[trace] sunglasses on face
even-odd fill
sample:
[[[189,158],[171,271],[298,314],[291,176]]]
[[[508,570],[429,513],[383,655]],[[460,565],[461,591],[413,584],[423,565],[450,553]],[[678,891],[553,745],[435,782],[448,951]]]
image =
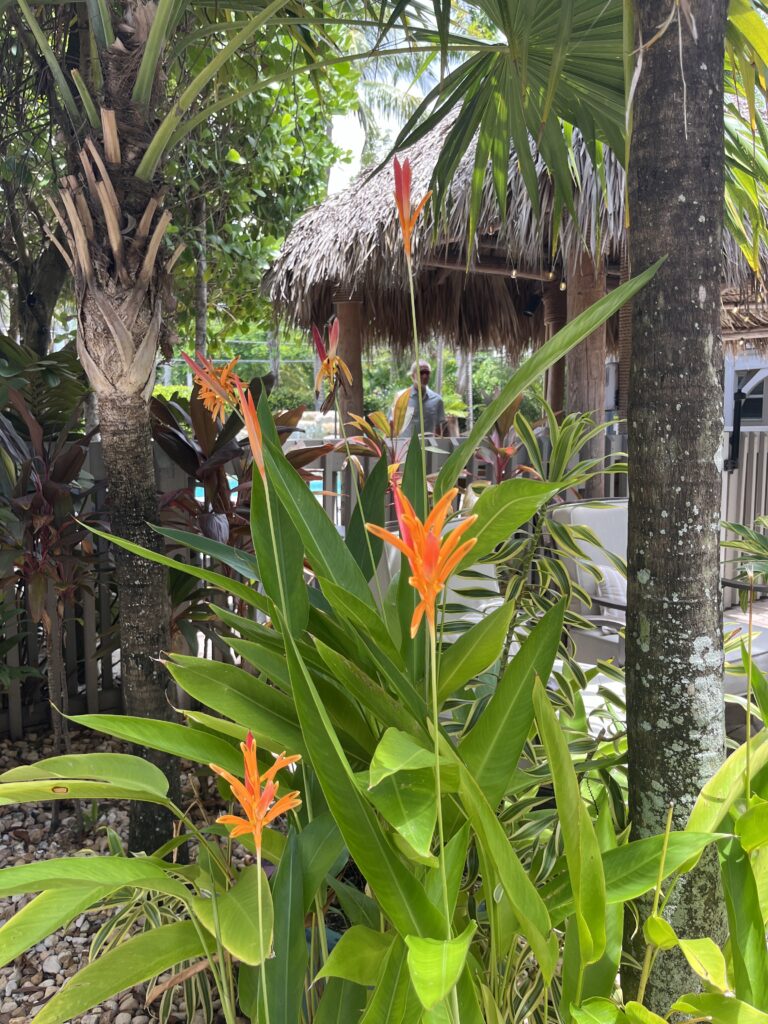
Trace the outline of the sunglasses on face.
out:
[[[423,377],[430,377],[430,371],[428,370],[420,370],[420,376]]]

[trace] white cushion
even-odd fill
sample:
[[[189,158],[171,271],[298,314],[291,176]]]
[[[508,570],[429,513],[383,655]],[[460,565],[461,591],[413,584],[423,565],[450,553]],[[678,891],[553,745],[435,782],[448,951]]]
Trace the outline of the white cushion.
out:
[[[614,566],[601,566],[600,569],[603,574],[603,579],[596,584],[596,597],[598,604],[603,600],[622,605],[622,608],[615,608],[608,606],[602,606],[599,613],[605,618],[624,623],[626,618],[627,582],[623,575]]]

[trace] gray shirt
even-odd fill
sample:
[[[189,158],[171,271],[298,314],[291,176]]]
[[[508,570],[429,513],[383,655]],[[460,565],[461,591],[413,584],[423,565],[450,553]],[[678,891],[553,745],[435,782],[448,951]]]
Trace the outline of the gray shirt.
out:
[[[425,434],[437,434],[446,421],[443,399],[439,394],[427,387],[423,395],[423,413]],[[420,427],[418,389],[414,386],[410,387],[411,395],[408,408],[412,415],[404,430],[404,436],[412,436],[419,433]]]

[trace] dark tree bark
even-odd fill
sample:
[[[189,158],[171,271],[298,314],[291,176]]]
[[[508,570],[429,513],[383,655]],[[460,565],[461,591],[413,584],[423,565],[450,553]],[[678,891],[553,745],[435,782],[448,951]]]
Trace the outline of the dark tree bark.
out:
[[[68,269],[59,251],[53,244],[49,244],[35,261],[28,264],[18,263],[17,268],[17,292],[18,328],[22,343],[33,349],[40,358],[46,357],[50,349],[52,338],[51,325],[55,307],[68,276]]]
[[[566,407],[568,413],[590,413],[598,424],[604,421],[605,393],[606,327],[604,324],[589,335],[566,356]],[[567,312],[569,322],[592,305],[606,294],[606,280],[603,260],[597,266],[588,252],[573,255],[568,264]],[[605,436],[601,433],[589,441],[580,454],[583,459],[599,458],[605,451]],[[604,497],[603,476],[597,474],[586,483],[585,496],[589,498]]]
[[[120,608],[121,683],[125,713],[132,715],[166,720],[171,712],[166,693],[170,678],[158,659],[163,652],[170,650],[170,610],[166,569],[161,566],[116,547],[114,551]],[[113,533],[155,551],[163,551],[162,539],[147,524],[157,520],[157,502],[148,406],[143,397],[107,396],[101,395],[99,403],[102,455],[107,473],[110,520]],[[170,837],[171,818],[151,804],[135,804],[132,808],[129,845],[131,850],[150,853]],[[160,767],[171,783],[171,797],[178,802],[178,766],[173,757],[152,750],[140,749],[135,752]]]
[[[724,754],[721,606],[718,551],[721,488],[722,370],[719,308],[724,175],[723,136],[723,67],[727,1],[714,0],[696,7],[697,43],[684,19],[679,37],[676,21],[645,53],[635,101],[630,168],[630,260],[635,272],[667,253],[668,259],[655,278],[634,300],[629,415],[629,510],[627,660],[626,664],[630,813],[635,838],[662,832],[670,802],[674,805],[673,828],[683,829],[699,789],[721,764]],[[680,935],[723,939],[727,929],[714,854],[677,885],[665,912]],[[679,955],[661,954],[646,989],[646,1006],[664,1014],[677,994],[696,989],[697,980]],[[642,39],[648,42],[669,13],[668,0],[640,0],[635,7]],[[633,994],[638,978],[623,971],[625,997]],[[629,946],[642,959],[642,937]],[[649,899],[640,904],[641,917],[648,915]]]
[[[567,323],[568,316],[566,292],[561,290],[559,283],[550,283],[544,286],[543,293],[545,336],[547,341]],[[565,377],[566,361],[564,356],[549,368],[546,379],[546,400],[555,413],[558,421],[562,420],[565,403]]]
[[[207,322],[208,300],[207,265],[207,210],[205,196],[200,196],[194,203],[195,230],[197,237],[198,251],[196,265],[195,288],[195,350],[207,354]]]

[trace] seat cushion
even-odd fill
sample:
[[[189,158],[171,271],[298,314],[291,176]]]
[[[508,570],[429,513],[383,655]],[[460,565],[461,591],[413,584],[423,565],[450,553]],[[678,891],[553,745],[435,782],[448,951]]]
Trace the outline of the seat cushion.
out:
[[[603,605],[600,609],[601,616],[622,623],[626,621],[627,582],[624,576],[613,566],[600,566],[604,578],[596,584],[596,598],[598,605],[603,601],[608,601],[609,605]],[[620,604],[622,608],[612,608],[610,604]]]

